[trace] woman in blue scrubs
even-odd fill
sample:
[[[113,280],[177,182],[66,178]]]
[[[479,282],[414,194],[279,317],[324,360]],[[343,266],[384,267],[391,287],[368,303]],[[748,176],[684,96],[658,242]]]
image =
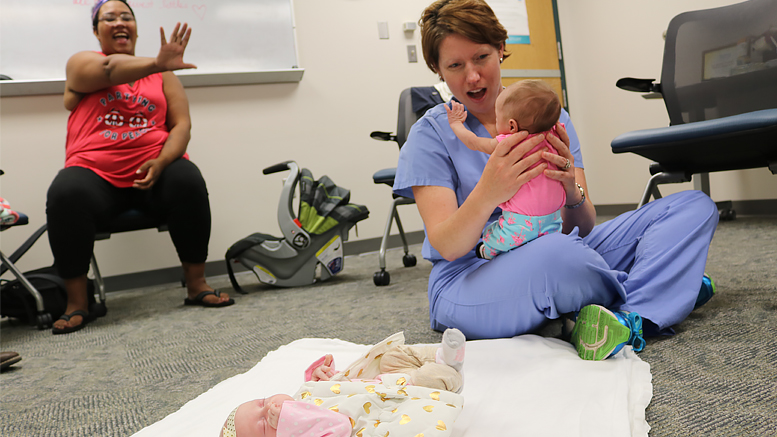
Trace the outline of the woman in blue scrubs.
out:
[[[503,140],[491,156],[467,148],[451,131],[443,104],[428,111],[413,127],[401,151],[394,188],[395,193],[414,198],[425,226],[424,257],[433,263],[428,290],[432,329],[443,331],[450,326],[460,329],[468,339],[509,337],[535,331],[547,321],[595,304],[614,312],[641,314],[645,336],[671,332],[671,326],[683,320],[693,309],[700,292],[708,250],[718,219],[715,203],[700,191],[687,191],[671,195],[595,227],[596,212],[588,191],[579,140],[568,112],[562,111],[559,137],[548,137],[559,155],[541,151],[525,156],[542,138],[528,138],[525,131]],[[487,4],[482,0],[437,0],[424,11],[421,20],[422,47],[427,65],[447,83],[454,97],[468,109],[467,127],[481,137],[495,137],[495,100],[502,90],[500,64],[507,55],[505,45],[507,34]],[[563,232],[545,236],[489,261],[477,258],[474,251],[484,227],[499,217],[498,205],[513,196],[522,184],[542,173],[563,183],[568,202],[562,210]],[[559,170],[548,170],[546,162],[553,162]]]

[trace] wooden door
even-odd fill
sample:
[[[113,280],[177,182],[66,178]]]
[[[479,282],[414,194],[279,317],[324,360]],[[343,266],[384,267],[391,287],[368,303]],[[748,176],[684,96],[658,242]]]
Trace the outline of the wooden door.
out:
[[[568,110],[564,77],[562,53],[558,27],[556,0],[525,0],[529,22],[530,44],[508,44],[506,48],[510,55],[502,64],[502,81],[505,86],[524,79],[540,79],[549,83],[554,89],[562,100],[562,104]]]

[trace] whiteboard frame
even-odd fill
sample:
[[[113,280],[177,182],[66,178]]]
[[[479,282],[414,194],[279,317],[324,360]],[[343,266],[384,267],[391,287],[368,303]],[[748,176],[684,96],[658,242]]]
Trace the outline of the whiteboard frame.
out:
[[[235,71],[208,73],[191,73],[187,70],[181,74],[176,74],[181,81],[184,87],[206,87],[213,86],[288,83],[301,82],[305,69],[298,67],[299,49],[297,42],[296,19],[294,12],[294,0],[288,0],[290,11],[292,43],[295,62],[291,68],[275,69],[262,69],[255,71]],[[0,80],[0,97],[47,95],[63,95],[65,88],[65,78],[43,79]]]
[[[177,75],[185,87],[195,87],[237,85],[300,82],[303,78],[304,68],[293,68],[295,69],[271,70],[255,72],[238,72]],[[43,95],[64,94],[65,86],[65,79],[58,79],[54,80],[10,80],[0,81],[0,97]]]

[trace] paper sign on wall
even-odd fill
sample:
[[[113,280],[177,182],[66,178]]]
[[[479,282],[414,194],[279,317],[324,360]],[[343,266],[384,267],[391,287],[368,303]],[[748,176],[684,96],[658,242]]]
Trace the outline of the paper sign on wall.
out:
[[[487,2],[494,12],[502,25],[504,26],[508,34],[507,44],[530,44],[530,39],[528,17],[525,0],[487,0]]]

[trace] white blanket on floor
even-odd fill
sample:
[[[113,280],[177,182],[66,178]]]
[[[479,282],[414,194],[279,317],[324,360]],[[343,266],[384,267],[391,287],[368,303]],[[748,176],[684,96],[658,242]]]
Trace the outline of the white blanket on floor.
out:
[[[614,357],[599,363],[580,360],[572,346],[562,341],[530,335],[506,339],[467,341],[464,369],[464,408],[453,427],[452,437],[509,436],[634,436],[647,437],[650,428],[645,419],[645,410],[652,397],[651,368],[628,347]],[[303,383],[304,370],[315,360],[328,353],[334,354],[336,363],[351,363],[369,350],[370,345],[359,345],[335,339],[300,339],[271,352],[249,371],[226,380],[186,404],[178,411],[136,433],[135,437],[166,436],[217,437],[224,421],[234,407],[246,401],[279,393],[294,394]]]

